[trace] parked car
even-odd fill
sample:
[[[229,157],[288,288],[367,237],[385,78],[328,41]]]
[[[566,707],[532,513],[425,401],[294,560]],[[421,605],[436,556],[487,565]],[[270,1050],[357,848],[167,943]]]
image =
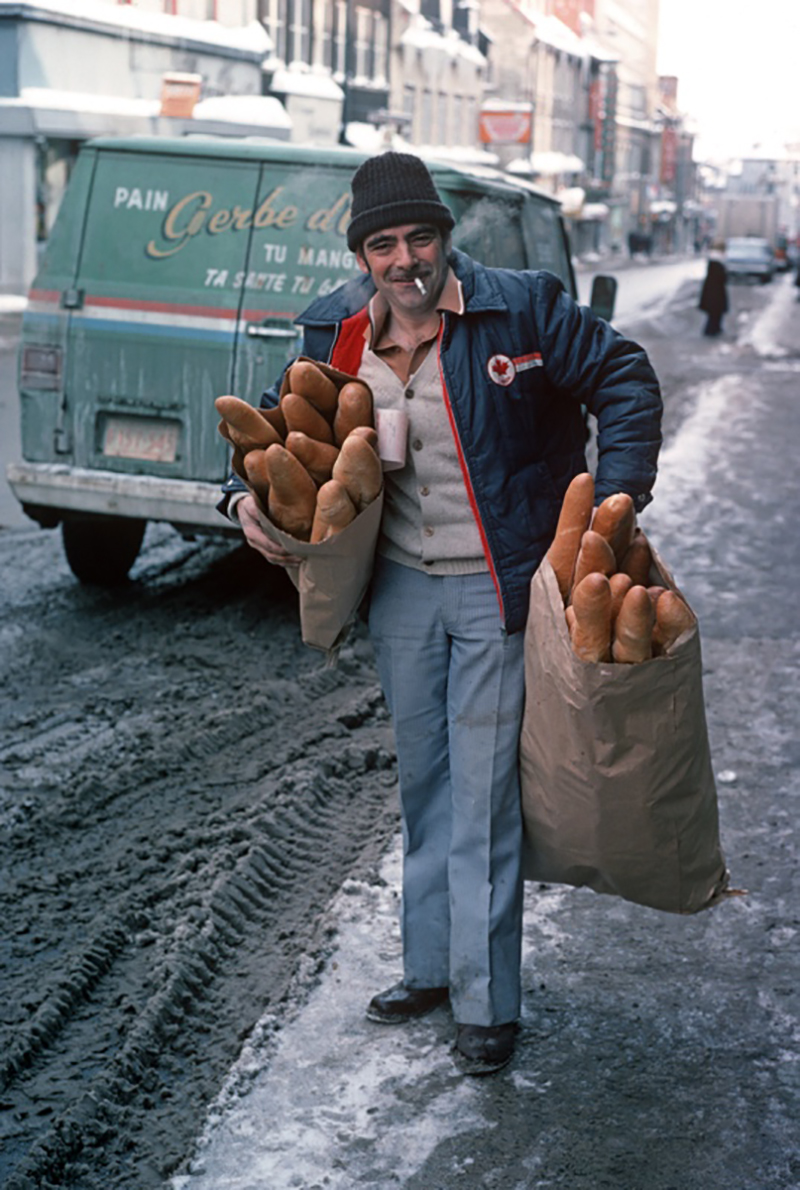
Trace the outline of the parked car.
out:
[[[343,235],[349,219],[350,177],[365,155],[346,149],[315,149],[276,141],[190,138],[105,138],[89,142],[80,153],[31,291],[23,322],[19,364],[22,459],[9,465],[8,482],[28,516],[45,527],[61,526],[67,561],[81,581],[109,585],[124,579],[137,556],[148,519],[170,523],[185,534],[233,529],[214,508],[230,468],[229,447],[218,433],[214,397],[229,392],[257,405],[264,388],[299,349],[300,331],[292,321],[317,296],[331,291],[358,271]],[[576,296],[575,280],[559,202],[529,183],[484,167],[464,168],[430,162],[436,183],[458,220],[453,242],[485,263],[504,267],[549,269]],[[611,318],[614,296],[608,286],[601,315]]]
[[[725,254],[725,264],[728,275],[731,279],[741,278],[746,279],[753,278],[763,283],[772,282],[776,268],[776,264],[774,252],[769,242],[765,239],[754,237],[743,237],[728,239]]]

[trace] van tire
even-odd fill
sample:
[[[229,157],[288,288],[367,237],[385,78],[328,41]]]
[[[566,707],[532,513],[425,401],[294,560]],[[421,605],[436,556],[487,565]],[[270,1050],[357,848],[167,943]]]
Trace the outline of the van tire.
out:
[[[84,584],[109,587],[124,583],[141,547],[147,522],[145,520],[98,515],[65,518],[62,524],[62,540],[68,564],[76,577]]]

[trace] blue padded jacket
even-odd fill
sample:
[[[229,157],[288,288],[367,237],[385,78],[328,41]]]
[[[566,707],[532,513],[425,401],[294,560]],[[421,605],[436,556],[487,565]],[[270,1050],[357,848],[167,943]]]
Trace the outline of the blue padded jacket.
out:
[[[630,493],[639,511],[650,501],[661,440],[662,401],[658,381],[644,350],[568,296],[559,278],[545,271],[515,271],[485,267],[455,250],[448,259],[463,287],[465,312],[461,315],[444,312],[437,344],[443,395],[459,455],[467,491],[481,534],[487,559],[498,593],[504,625],[508,632],[520,631],[526,623],[531,578],[552,541],[564,493],[574,475],[586,470],[584,405],[597,420],[596,503],[616,492]],[[296,320],[304,329],[303,355],[355,375],[360,364],[373,282],[363,275],[315,302]],[[261,398],[264,405],[276,404],[280,381]]]

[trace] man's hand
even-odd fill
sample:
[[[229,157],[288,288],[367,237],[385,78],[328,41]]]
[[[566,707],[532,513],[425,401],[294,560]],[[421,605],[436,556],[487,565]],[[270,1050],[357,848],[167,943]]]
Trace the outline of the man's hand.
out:
[[[237,501],[236,512],[248,544],[258,552],[269,562],[275,565],[286,567],[299,566],[301,558],[292,555],[276,542],[269,538],[262,528],[258,518],[257,507],[254,499],[250,494]]]

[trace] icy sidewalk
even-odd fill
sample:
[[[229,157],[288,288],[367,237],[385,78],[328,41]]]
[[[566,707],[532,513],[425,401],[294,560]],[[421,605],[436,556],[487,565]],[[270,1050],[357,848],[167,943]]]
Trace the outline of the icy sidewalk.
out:
[[[168,1185],[174,1190],[348,1190],[357,1184],[385,1188],[402,1186],[448,1138],[480,1133],[489,1123],[482,1111],[487,1080],[463,1078],[450,1059],[454,1023],[449,1009],[443,1008],[408,1027],[381,1026],[367,1021],[364,1010],[371,996],[400,977],[402,963],[398,921],[400,837],[384,861],[377,886],[349,881],[331,909],[337,930],[336,946],[320,982],[295,1018],[278,1031],[271,1016],[262,1019],[212,1110],[188,1175],[176,1176]],[[539,960],[542,949],[542,894],[526,908],[527,934],[537,925]],[[528,1075],[513,1065],[500,1076],[527,1085]],[[548,911],[556,912],[564,893],[548,893]],[[461,1156],[452,1169],[467,1171],[473,1159]]]

